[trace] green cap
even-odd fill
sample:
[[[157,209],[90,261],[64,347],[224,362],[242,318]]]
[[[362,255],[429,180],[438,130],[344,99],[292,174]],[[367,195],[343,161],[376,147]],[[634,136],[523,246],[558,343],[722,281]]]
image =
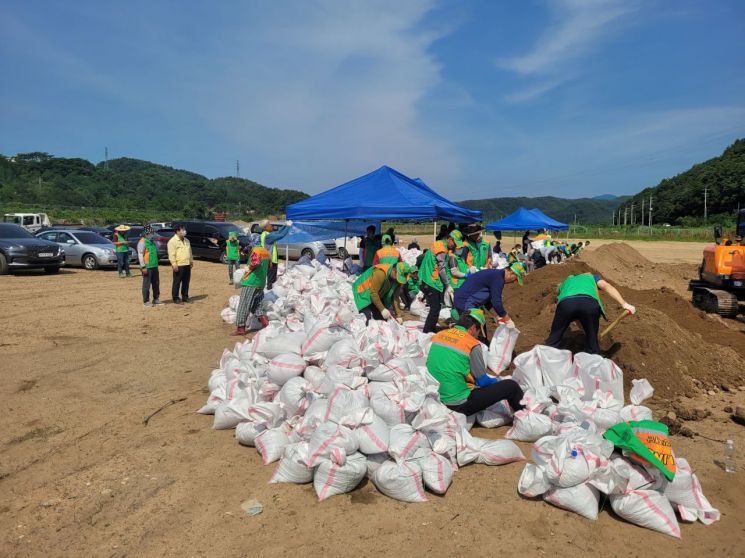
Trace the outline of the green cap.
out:
[[[462,247],[463,245],[463,236],[460,230],[455,230],[450,233],[449,237],[453,239],[457,247]]]
[[[382,234],[381,240],[382,244],[392,244],[392,239],[390,235],[386,234],[384,234],[383,236]]]
[[[523,285],[524,281],[524,277],[526,272],[524,266],[521,262],[514,262],[509,268],[517,277],[519,285]]]
[[[475,319],[480,325],[482,334],[485,335],[486,316],[483,310],[479,308],[476,308],[469,310],[469,315]]]
[[[411,265],[409,268],[409,273],[418,273],[418,266],[416,265]]]
[[[397,279],[398,283],[403,284],[407,283],[407,276],[410,272],[410,267],[407,263],[403,262],[396,263]]]
[[[235,231],[230,231],[229,234],[229,238],[237,238],[237,232]]]

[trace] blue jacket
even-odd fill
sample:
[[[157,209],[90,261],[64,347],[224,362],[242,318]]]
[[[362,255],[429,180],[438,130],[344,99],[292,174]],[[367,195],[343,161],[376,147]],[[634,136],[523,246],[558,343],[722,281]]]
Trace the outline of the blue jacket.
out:
[[[490,301],[491,306],[501,318],[507,314],[502,302],[502,291],[504,287],[504,269],[484,269],[468,276],[461,287],[455,290],[454,301],[454,305],[460,312],[481,306]]]

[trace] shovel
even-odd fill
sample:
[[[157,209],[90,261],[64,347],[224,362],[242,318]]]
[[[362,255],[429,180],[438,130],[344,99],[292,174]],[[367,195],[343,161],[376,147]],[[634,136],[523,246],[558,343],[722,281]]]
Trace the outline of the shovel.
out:
[[[603,338],[605,336],[612,330],[626,317],[632,313],[626,310],[601,332],[599,338]]]

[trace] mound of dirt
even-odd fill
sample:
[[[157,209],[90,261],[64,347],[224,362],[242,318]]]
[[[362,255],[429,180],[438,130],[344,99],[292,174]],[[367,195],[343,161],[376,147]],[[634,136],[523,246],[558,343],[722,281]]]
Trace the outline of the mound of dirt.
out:
[[[580,257],[582,261],[586,263],[604,277],[615,284],[637,289],[656,289],[665,287],[671,289],[684,298],[689,297],[688,288],[689,280],[696,278],[698,273],[697,266],[689,264],[658,264],[646,258],[628,244],[621,242],[614,242],[583,252]]]
[[[635,290],[628,288],[619,288],[624,297],[637,308],[637,314],[626,318],[600,343],[604,355],[615,360],[624,372],[626,390],[630,389],[632,379],[647,378],[655,388],[655,396],[662,400],[671,400],[680,395],[692,395],[700,391],[736,388],[745,385],[745,335],[729,328],[718,319],[701,312],[666,286],[659,290]],[[517,353],[529,350],[535,344],[544,342],[550,330],[555,308],[556,286],[569,275],[587,272],[602,272],[580,261],[573,261],[563,264],[541,268],[528,276],[524,286],[508,285],[504,293],[505,305],[521,331],[516,349]],[[575,323],[565,337],[563,347],[577,352],[582,350],[585,338],[580,327]],[[622,248],[618,251],[627,264],[640,265],[645,259],[632,249],[628,251]],[[620,313],[615,303],[605,295],[601,295],[606,303],[610,321]],[[606,266],[620,265],[605,254],[600,254]],[[616,283],[608,274],[603,274],[610,282]],[[601,329],[608,325],[601,319]]]

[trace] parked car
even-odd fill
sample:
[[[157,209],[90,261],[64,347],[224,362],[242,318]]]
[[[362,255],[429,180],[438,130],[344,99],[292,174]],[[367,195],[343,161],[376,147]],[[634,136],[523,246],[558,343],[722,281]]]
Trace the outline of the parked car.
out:
[[[107,267],[116,266],[117,262],[115,251],[115,246],[113,242],[92,231],[58,229],[55,229],[37,233],[37,237],[58,244],[65,252],[67,265],[80,266],[88,270],[94,270],[100,267]]]
[[[93,232],[102,236],[105,238],[110,238],[111,234],[110,230],[104,227],[92,226],[79,226],[76,230]]]
[[[178,221],[179,225],[183,224],[186,228],[186,236],[191,244],[192,252],[194,257],[209,259],[226,263],[226,254],[225,245],[230,232],[236,232],[242,249],[250,245],[249,239],[241,228],[234,224],[218,221],[210,221],[191,220],[187,221]]]
[[[5,274],[12,270],[25,269],[43,269],[48,273],[57,273],[61,266],[65,264],[65,251],[55,243],[38,238],[19,225],[7,223],[0,223],[0,275]]]
[[[334,239],[320,241],[314,241],[302,243],[294,243],[284,244],[280,242],[277,247],[279,257],[284,258],[286,254],[289,259],[297,260],[302,256],[306,255],[313,259],[323,249],[327,257],[334,257],[338,255],[337,243]],[[251,224],[250,229],[251,233],[261,234],[262,230],[257,222]],[[275,231],[284,226],[284,222],[272,222],[272,229]]]
[[[172,223],[170,222],[153,222],[155,223],[150,223],[150,225],[156,232],[162,229],[171,229],[172,227]]]

